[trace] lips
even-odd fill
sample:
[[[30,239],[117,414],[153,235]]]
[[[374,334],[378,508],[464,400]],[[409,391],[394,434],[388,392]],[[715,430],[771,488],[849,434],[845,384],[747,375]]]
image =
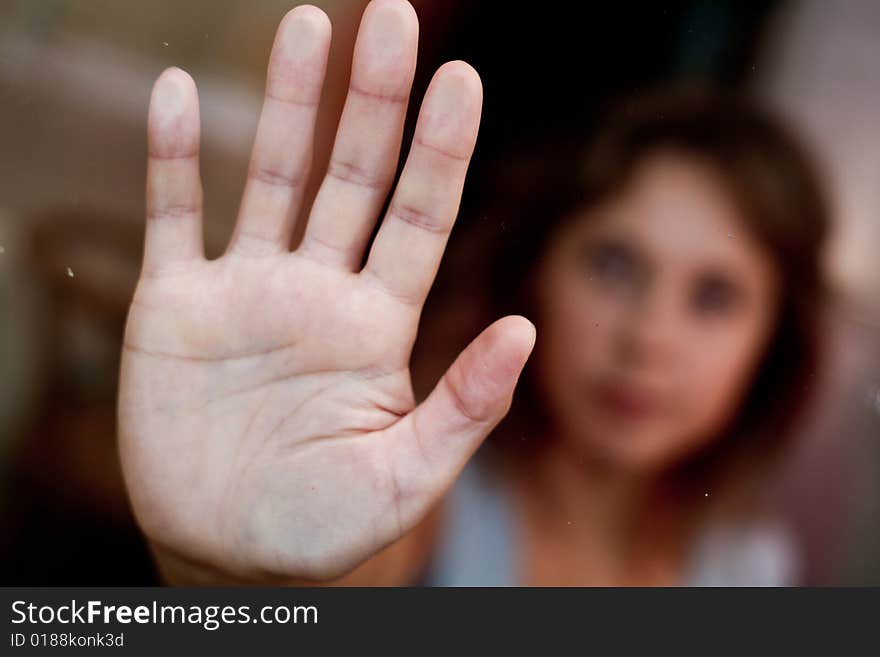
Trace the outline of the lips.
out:
[[[596,388],[596,398],[601,408],[610,414],[625,419],[637,420],[650,418],[659,412],[659,404],[656,397],[638,389],[632,385],[614,382],[599,384]]]

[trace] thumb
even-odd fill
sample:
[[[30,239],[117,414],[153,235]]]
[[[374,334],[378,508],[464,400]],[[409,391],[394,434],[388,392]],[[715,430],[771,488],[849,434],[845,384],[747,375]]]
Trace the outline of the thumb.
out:
[[[402,421],[396,424],[388,436],[389,461],[396,487],[401,519],[406,526],[417,522],[448,488],[480,444],[509,410],[516,383],[535,342],[535,326],[522,316],[507,316],[495,322],[482,332],[458,357],[427,398]]]

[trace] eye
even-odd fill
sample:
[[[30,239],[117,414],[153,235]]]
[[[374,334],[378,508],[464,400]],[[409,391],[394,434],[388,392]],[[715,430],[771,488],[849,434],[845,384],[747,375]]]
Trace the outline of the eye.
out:
[[[740,302],[742,295],[737,285],[725,277],[715,275],[705,277],[697,284],[693,299],[693,306],[696,311],[703,314],[722,314],[733,311]]]
[[[637,274],[637,263],[634,254],[625,246],[621,244],[608,242],[591,246],[585,250],[585,261],[590,274],[605,282],[612,283],[622,283],[630,280]]]

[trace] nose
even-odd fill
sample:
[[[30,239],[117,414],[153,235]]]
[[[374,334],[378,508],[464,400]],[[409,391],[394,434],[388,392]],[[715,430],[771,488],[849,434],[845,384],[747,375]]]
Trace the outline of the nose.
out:
[[[642,285],[637,293],[630,296],[625,313],[621,317],[615,342],[617,356],[621,364],[634,369],[640,369],[653,371],[671,367],[676,359],[677,346],[683,338],[679,318],[679,310],[673,286],[657,278]]]

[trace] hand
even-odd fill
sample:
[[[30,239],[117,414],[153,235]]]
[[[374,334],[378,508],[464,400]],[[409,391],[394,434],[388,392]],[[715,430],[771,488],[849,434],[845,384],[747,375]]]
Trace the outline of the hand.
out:
[[[424,98],[406,165],[363,269],[363,255],[394,175],[415,65],[418,25],[414,10],[403,0],[376,0],[366,9],[356,43],[350,86],[328,169],[313,206],[301,245],[291,253],[289,243],[309,171],[314,127],[330,40],[330,22],[319,9],[301,5],[287,14],[279,27],[269,64],[266,93],[237,224],[226,253],[216,260],[205,260],[202,243],[198,100],[193,80],[180,69],[167,69],[155,83],[149,110],[146,239],[142,273],[130,308],[123,349],[119,398],[120,451],[125,478],[136,517],[157,551],[239,578],[256,581],[278,578],[326,579],[342,575],[411,529],[443,495],[472,453],[508,410],[512,391],[534,341],[534,327],[522,317],[507,317],[491,325],[463,352],[424,402],[415,406],[408,365],[422,307],[454,221],[481,114],[481,83],[475,71],[463,62],[448,62],[437,71]]]

